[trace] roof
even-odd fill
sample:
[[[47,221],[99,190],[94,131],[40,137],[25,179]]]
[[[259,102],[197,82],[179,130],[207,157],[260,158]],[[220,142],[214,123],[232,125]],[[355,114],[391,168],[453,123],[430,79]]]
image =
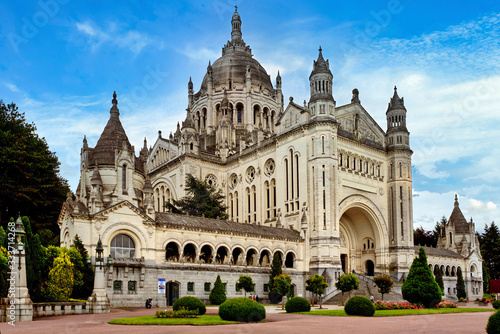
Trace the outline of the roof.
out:
[[[278,239],[296,241],[302,241],[302,239],[299,232],[295,230],[272,227],[252,224],[248,224],[224,220],[219,220],[207,218],[167,213],[163,213],[157,212],[155,217],[157,224],[165,225],[172,228],[182,228],[190,230],[202,230],[207,232],[211,232],[225,234],[233,234],[254,237],[260,237],[270,239]]]
[[[110,111],[110,117],[95,147],[92,152],[92,157],[91,162],[101,165],[115,165],[115,149],[122,149],[125,143],[126,149],[131,150],[131,145],[119,118],[119,111],[117,107],[116,92],[115,92],[113,100],[112,99],[113,105]]]
[[[454,225],[455,229],[455,233],[468,233],[469,231],[469,225],[459,207],[458,198],[456,194],[455,199],[454,208],[452,212],[448,221],[448,224],[453,225]]]
[[[324,59],[322,54],[322,50],[320,46],[318,57],[316,61],[313,61],[313,69],[310,75],[310,79],[314,74],[321,73],[325,73],[331,75],[333,75],[332,74],[329,68],[329,61]]]
[[[427,256],[435,256],[457,258],[463,258],[463,256],[452,251],[447,249],[442,248],[438,248],[423,246],[414,246],[415,253],[418,254],[420,247],[423,247],[425,251]]]

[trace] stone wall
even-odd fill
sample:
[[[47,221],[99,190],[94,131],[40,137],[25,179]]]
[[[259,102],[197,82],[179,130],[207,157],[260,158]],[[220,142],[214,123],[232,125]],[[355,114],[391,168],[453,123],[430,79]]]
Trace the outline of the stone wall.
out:
[[[89,314],[89,307],[88,302],[49,302],[45,303],[33,303],[33,317],[36,318],[48,316],[64,315],[85,314]]]

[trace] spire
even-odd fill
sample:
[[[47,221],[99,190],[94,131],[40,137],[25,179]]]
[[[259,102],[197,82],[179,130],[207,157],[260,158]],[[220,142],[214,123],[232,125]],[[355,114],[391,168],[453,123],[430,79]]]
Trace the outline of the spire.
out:
[[[397,88],[398,87],[394,86],[394,93],[388,106],[388,112],[389,110],[398,109],[402,109],[406,110],[404,104],[404,98],[400,98],[397,92]]]
[[[329,68],[329,61],[324,59],[322,53],[322,49],[320,45],[318,52],[319,51],[318,57],[316,61],[313,61],[313,70],[310,76],[310,79],[314,74],[321,73],[326,73],[332,75],[332,74]]]
[[[193,91],[193,85],[191,77],[190,78],[190,79],[188,83],[188,89],[189,91]]]
[[[232,17],[231,24],[232,25],[231,40],[233,42],[242,40],[241,23],[241,19],[239,14],[237,11],[237,6],[235,6],[235,11]]]
[[[458,195],[456,192],[455,196],[455,200],[454,207],[457,207],[458,209],[459,205],[458,199]]]
[[[88,143],[86,137],[86,135],[84,135],[83,142],[83,148],[86,149],[88,148]]]
[[[277,86],[281,86],[282,82],[281,76],[279,71],[278,69],[278,73],[276,79],[276,84]]]
[[[118,116],[119,114],[119,110],[117,106],[118,102],[116,98],[117,96],[116,91],[114,91],[113,96],[112,102],[112,106],[110,110],[110,112],[112,115],[115,114]]]

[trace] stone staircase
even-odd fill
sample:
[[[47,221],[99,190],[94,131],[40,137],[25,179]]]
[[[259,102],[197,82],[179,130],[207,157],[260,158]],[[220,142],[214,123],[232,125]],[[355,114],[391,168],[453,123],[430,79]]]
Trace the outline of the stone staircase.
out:
[[[372,294],[375,300],[382,300],[382,295],[378,292],[378,288],[376,286],[373,281],[373,277],[363,275],[359,274],[356,274],[360,282],[358,290],[354,290],[350,292],[350,296],[361,295],[369,298]],[[401,288],[403,283],[402,281],[395,281],[391,291],[389,294],[384,294],[384,301],[401,302],[405,301],[402,296],[401,292]],[[332,296],[324,301],[324,304],[337,305],[341,305],[342,301],[342,295],[339,290],[338,294]],[[344,293],[344,303],[349,299],[349,293]]]

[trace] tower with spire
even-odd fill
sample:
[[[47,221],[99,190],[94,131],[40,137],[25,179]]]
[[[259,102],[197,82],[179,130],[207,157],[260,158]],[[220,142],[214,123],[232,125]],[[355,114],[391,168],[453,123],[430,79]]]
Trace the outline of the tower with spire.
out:
[[[333,76],[329,67],[329,61],[323,58],[321,45],[320,47],[317,60],[313,62],[313,69],[309,77],[310,85],[310,94],[309,107],[312,117],[317,116],[334,116],[335,108],[336,103],[333,97]]]
[[[386,142],[386,146],[388,158],[388,172],[387,179],[389,194],[388,199],[389,217],[390,247],[402,254],[406,253],[413,254],[413,213],[411,165],[411,159],[412,151],[409,144],[409,133],[406,127],[406,109],[404,105],[404,99],[399,97],[396,86],[394,92],[393,96],[390,100],[386,114],[387,121]],[[394,257],[392,265],[400,272],[408,272],[410,263],[402,262]]]

